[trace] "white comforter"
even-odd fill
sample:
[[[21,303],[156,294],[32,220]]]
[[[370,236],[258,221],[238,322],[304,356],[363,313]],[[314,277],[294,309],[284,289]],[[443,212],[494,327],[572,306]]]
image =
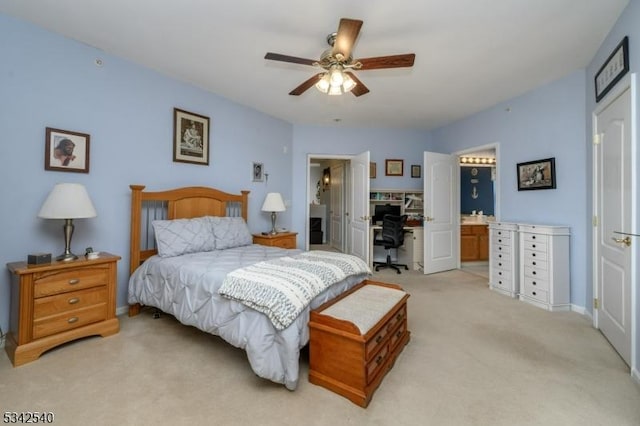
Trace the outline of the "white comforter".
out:
[[[221,337],[232,345],[246,350],[251,367],[258,376],[284,385],[292,391],[297,387],[299,376],[299,351],[309,340],[308,320],[310,310],[352,287],[367,277],[367,273],[351,276],[321,292],[290,326],[282,330],[277,330],[265,315],[238,302],[227,299],[218,294],[218,290],[228,272],[265,260],[289,255],[300,252],[259,245],[251,245],[242,247],[164,258],[154,256],[143,263],[130,278],[128,302],[156,307],[174,316],[182,323]]]

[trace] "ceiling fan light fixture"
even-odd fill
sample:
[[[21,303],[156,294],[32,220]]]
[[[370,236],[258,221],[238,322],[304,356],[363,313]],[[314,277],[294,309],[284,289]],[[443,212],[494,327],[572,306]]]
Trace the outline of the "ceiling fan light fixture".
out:
[[[326,94],[329,90],[330,86],[330,80],[329,73],[325,73],[322,78],[320,78],[318,82],[314,86],[321,92]]]
[[[342,86],[330,86],[329,90],[328,91],[328,95],[333,96],[337,95],[341,95],[343,93],[341,87]]]
[[[348,74],[344,74],[344,81],[342,86],[343,88],[344,93],[350,92],[357,84]]]

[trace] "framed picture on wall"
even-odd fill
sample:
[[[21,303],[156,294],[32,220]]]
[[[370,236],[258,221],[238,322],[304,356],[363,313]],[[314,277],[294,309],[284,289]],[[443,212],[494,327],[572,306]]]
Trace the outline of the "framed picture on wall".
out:
[[[85,173],[89,173],[89,161],[90,135],[78,132],[56,129],[47,127],[45,139],[45,170]]]
[[[629,70],[628,37],[625,36],[621,42],[616,47],[596,74],[594,78],[595,82],[595,90],[596,102],[600,101],[615,85]]]
[[[255,182],[263,182],[264,180],[264,167],[263,163],[259,162],[253,162],[252,165],[252,181]]]
[[[527,162],[517,164],[518,191],[524,190],[555,189],[556,187],[555,168],[555,158],[545,159]]]
[[[403,176],[403,159],[385,159],[385,176]]]
[[[420,178],[421,176],[421,166],[419,165],[411,165],[411,177],[414,178]]]
[[[370,178],[376,178],[377,166],[375,162],[370,162],[370,168],[369,175],[370,173]]]
[[[209,165],[209,118],[201,115],[174,108],[174,122],[173,161],[205,165]]]

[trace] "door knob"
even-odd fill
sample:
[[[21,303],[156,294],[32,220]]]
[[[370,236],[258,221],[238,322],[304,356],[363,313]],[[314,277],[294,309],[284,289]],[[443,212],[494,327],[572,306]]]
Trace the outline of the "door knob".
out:
[[[621,239],[614,237],[612,237],[612,240],[617,243],[621,243],[626,245],[628,248],[631,244],[631,240],[629,236],[625,236],[627,237]]]
[[[427,215],[424,219],[424,221],[429,222],[433,221],[434,219],[428,216]]]

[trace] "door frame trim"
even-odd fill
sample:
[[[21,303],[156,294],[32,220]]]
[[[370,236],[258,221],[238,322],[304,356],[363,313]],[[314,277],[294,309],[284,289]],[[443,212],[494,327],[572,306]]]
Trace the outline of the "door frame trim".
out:
[[[630,73],[625,76],[606,96],[601,103],[597,105],[592,112],[591,131],[592,157],[591,167],[592,177],[592,191],[591,206],[592,218],[597,217],[597,180],[599,171],[597,167],[596,148],[592,141],[596,131],[596,117],[627,89],[631,90],[630,112],[631,120],[631,155],[632,159],[631,176],[631,183],[636,189],[631,191],[632,197],[631,202],[632,208],[636,211],[636,215],[631,217],[631,232],[636,233],[638,229],[637,213],[640,212],[639,199],[637,195],[638,164],[637,133],[637,92],[636,73]],[[631,338],[631,360],[630,371],[636,381],[640,381],[640,374],[637,369],[638,339],[635,337],[640,314],[637,310],[637,286],[638,268],[635,261],[631,261],[631,328],[630,332]],[[593,301],[600,296],[598,290],[598,278],[599,270],[598,266],[597,227],[592,225],[591,241],[592,249],[592,283],[593,299],[584,303],[590,302],[594,328],[598,329],[598,310],[593,308]],[[632,259],[637,258],[639,239],[632,246]]]

